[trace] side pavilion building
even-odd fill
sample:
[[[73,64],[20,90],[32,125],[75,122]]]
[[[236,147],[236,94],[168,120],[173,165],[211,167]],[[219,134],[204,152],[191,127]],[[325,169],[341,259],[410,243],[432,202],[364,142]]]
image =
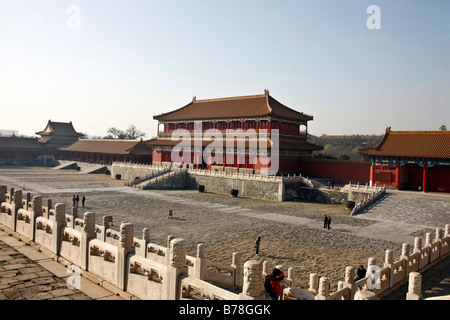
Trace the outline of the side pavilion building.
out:
[[[391,185],[398,189],[429,191],[437,191],[450,192],[450,131],[393,131],[388,127],[384,136],[377,146],[359,149],[358,152],[369,157],[372,162],[370,174],[370,179],[372,184],[378,184]]]
[[[40,135],[39,142],[48,154],[51,154],[57,157],[59,156],[58,148],[63,147],[69,145],[73,143],[83,136],[83,134],[75,131],[72,122],[67,123],[63,122],[57,122],[49,120],[46,126],[43,131],[36,132],[37,135]]]
[[[274,156],[277,160],[278,172],[298,172],[300,157],[310,157],[313,150],[322,150],[323,147],[306,142],[308,133],[308,123],[313,117],[290,108],[277,101],[265,90],[264,94],[258,95],[202,100],[197,100],[195,96],[192,101],[183,107],[168,113],[154,116],[158,123],[158,138],[145,142],[153,148],[153,163],[175,163],[181,166],[187,165],[205,169],[222,170],[229,168],[234,168],[240,171],[250,170],[256,172],[268,169],[274,162]],[[183,139],[177,138],[180,132],[184,134]],[[186,147],[180,148],[180,140]],[[177,155],[177,159],[173,159],[173,155]]]
[[[151,160],[152,150],[141,140],[125,140],[103,139],[80,139],[70,145],[59,148],[61,155],[60,159],[64,160],[85,162],[106,165],[110,165],[114,162],[125,162],[132,163],[151,164]]]

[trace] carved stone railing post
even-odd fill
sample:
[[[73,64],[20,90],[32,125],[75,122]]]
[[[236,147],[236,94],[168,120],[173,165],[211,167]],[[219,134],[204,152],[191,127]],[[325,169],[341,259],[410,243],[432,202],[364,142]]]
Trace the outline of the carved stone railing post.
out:
[[[309,291],[315,295],[319,294],[318,293],[319,283],[319,278],[317,273],[311,273],[310,276],[309,287],[308,291]]]
[[[55,205],[55,215],[53,223],[52,238],[52,251],[55,255],[59,255],[60,249],[61,248],[63,228],[66,227],[65,210],[65,204],[59,203]]]
[[[75,222],[78,217],[78,208],[72,206],[72,215],[71,228],[74,229],[75,227]]]
[[[239,252],[234,252],[232,256],[232,264],[231,266],[234,270],[234,286],[237,287],[241,287],[243,284],[243,269],[241,265],[240,266]]]
[[[195,265],[195,270],[194,275],[196,279],[203,280],[205,276],[206,270],[206,261],[204,257],[204,243],[203,245],[202,243],[197,245],[197,253]]]
[[[349,288],[350,292],[349,300],[350,299],[352,301],[356,290],[355,279],[355,268],[351,266],[347,266],[345,271],[345,275],[343,285],[343,287]]]
[[[422,238],[420,237],[415,237],[414,242],[414,253],[419,253],[420,255],[422,248]]]
[[[44,215],[44,218],[49,219],[50,217],[50,210],[53,208],[52,199],[48,199],[47,202],[47,210]]]
[[[126,286],[126,282],[127,280],[126,276],[128,272],[127,267],[127,263],[128,255],[135,252],[134,242],[133,235],[133,224],[129,223],[122,223],[120,226],[120,235],[118,251],[117,264],[117,284],[120,290],[125,290]]]
[[[296,286],[295,285],[294,280],[294,270],[291,266],[288,270],[287,278],[285,278],[285,282],[287,286],[292,287]]]
[[[141,241],[140,251],[139,255],[140,255],[146,258],[147,256],[147,246],[150,242],[150,229],[148,228],[143,228],[142,240]]]
[[[28,211],[31,200],[31,193],[28,192],[26,195],[26,205],[24,209]]]
[[[394,283],[394,274],[395,270],[394,263],[393,251],[389,249],[386,249],[385,252],[385,258],[384,267],[388,267],[389,269],[389,288],[392,288]]]
[[[14,187],[11,187],[9,193],[10,204],[14,203],[13,202],[14,195],[15,189]]]
[[[81,265],[80,267],[84,270],[88,270],[89,245],[89,241],[96,238],[95,225],[95,212],[85,212],[83,216],[84,223],[83,224],[83,231],[81,234],[80,248],[81,252]]]
[[[102,219],[102,224],[100,228],[101,232],[100,233],[100,239],[105,242],[106,242],[106,239],[107,229],[111,228],[109,223],[111,218],[111,216],[103,216]]]
[[[32,226],[32,232],[31,239],[29,240],[35,241],[35,237],[36,227],[35,229],[36,223],[36,218],[42,216],[42,197],[40,196],[34,196],[32,199],[32,207],[30,223]]]
[[[426,233],[426,241],[425,246],[427,247],[431,247],[432,245],[432,237],[431,233]]]
[[[244,265],[243,291],[239,295],[239,300],[265,300],[265,295],[263,281],[262,264],[255,260],[248,260]]]
[[[270,263],[267,261],[265,261],[264,260],[262,268],[263,266],[262,272],[264,276],[266,276],[270,274],[272,270],[270,270]]]
[[[169,300],[180,300],[182,293],[182,284],[178,277],[182,274],[188,274],[188,268],[186,265],[186,245],[185,240],[179,238],[175,238],[170,241],[169,252],[169,264],[167,265],[165,278],[163,282],[163,291],[165,296],[164,299]]]
[[[14,191],[13,202],[11,203],[12,207],[11,213],[12,215],[12,230],[15,231],[16,231],[17,218],[18,210],[22,208],[22,191],[20,190],[16,190],[18,191]]]
[[[409,273],[410,254],[410,246],[408,243],[404,243],[403,242],[402,247],[401,259],[404,259],[405,261],[405,274],[408,275]]]
[[[447,254],[449,251],[450,253],[450,224],[446,224],[445,227],[445,231],[441,244],[441,256]]]
[[[422,282],[422,277],[420,273],[416,272],[411,272],[409,275],[409,280],[408,291],[406,296],[406,300],[421,300],[422,298],[422,288],[421,290]]]
[[[329,300],[329,290],[330,282],[329,278],[325,277],[321,277],[319,280],[319,286],[318,293],[315,297],[315,300]]]
[[[442,255],[441,251],[443,238],[443,229],[440,228],[436,228],[435,241],[439,242],[438,243],[439,257],[443,256]]]
[[[173,239],[175,239],[175,236],[171,235],[170,234],[167,238],[166,252],[165,255],[165,264],[168,265],[169,265],[170,261],[170,244]]]

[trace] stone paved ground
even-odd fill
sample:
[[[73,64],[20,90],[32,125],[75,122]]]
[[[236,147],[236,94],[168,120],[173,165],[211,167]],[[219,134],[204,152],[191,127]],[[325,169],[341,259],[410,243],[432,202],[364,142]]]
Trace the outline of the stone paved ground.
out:
[[[4,242],[0,240],[0,300],[90,300],[88,296],[78,290],[68,288],[65,279],[60,278],[26,256]],[[44,258],[40,261],[47,261],[50,259]],[[2,238],[6,236],[5,233],[1,233]],[[35,250],[33,248],[28,249]]]
[[[217,262],[230,264],[232,253],[238,251],[242,262],[252,259],[267,261],[272,265],[280,264],[294,268],[296,279],[307,283],[310,272],[316,272],[331,279],[333,286],[343,279],[345,266],[366,264],[369,257],[375,257],[379,265],[383,263],[385,249],[393,249],[395,258],[399,256],[402,242],[413,244],[414,236],[421,236],[437,227],[443,228],[446,223],[450,223],[449,213],[450,195],[397,192],[390,192],[384,200],[363,214],[354,217],[341,205],[329,205],[289,202],[281,203],[211,194],[187,190],[169,191],[146,191],[124,187],[122,182],[105,175],[84,175],[73,171],[32,168],[1,168],[0,169],[0,183],[26,192],[52,199],[54,203],[63,202],[71,209],[73,193],[87,196],[86,208],[79,208],[80,215],[87,210],[95,212],[99,224],[103,215],[112,215],[114,219],[114,228],[118,229],[121,222],[132,222],[135,227],[135,236],[141,237],[143,227],[150,227],[151,241],[166,246],[167,235],[172,235],[186,239],[188,244],[188,254],[195,255],[197,243],[205,243],[206,257]],[[262,235],[261,253],[258,257],[254,255],[254,239]],[[332,217],[332,230],[322,228],[324,213]],[[173,210],[174,219],[168,219],[168,210]]]
[[[72,280],[76,274],[69,272],[67,268],[39,251],[37,246],[31,246],[17,239],[5,231],[0,231],[0,300],[121,300],[121,298],[98,285],[81,276],[78,283]],[[79,289],[75,288],[79,285]]]

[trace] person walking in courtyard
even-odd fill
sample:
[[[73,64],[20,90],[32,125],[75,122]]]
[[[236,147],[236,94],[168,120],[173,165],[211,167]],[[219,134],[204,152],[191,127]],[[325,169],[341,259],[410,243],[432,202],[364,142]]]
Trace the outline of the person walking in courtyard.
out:
[[[258,255],[259,253],[260,244],[261,240],[261,236],[258,236],[258,237],[256,241],[255,246],[254,248],[256,249],[256,253],[254,254]]]
[[[75,207],[76,203],[76,198],[74,194],[72,198],[73,203],[73,207]]]
[[[331,217],[328,217],[327,223],[327,227],[329,231],[331,228]]]
[[[82,197],[82,207],[85,207],[85,201],[86,199],[84,195]]]
[[[324,217],[324,226],[322,227],[327,228],[328,224],[328,218],[326,214]]]
[[[79,205],[79,201],[80,199],[78,194],[77,193],[76,200],[76,207],[80,206]]]

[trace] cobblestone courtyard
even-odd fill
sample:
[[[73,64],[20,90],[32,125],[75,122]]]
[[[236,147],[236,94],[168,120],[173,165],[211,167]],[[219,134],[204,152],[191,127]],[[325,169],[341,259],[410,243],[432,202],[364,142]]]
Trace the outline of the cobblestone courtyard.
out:
[[[366,264],[369,257],[375,257],[379,265],[383,263],[385,249],[393,249],[396,259],[400,254],[402,242],[413,244],[414,236],[421,236],[437,227],[443,228],[449,222],[450,194],[426,194],[414,192],[389,192],[383,201],[356,217],[351,217],[343,205],[328,205],[294,202],[280,203],[199,192],[190,190],[168,191],[146,191],[125,187],[123,182],[106,175],[86,175],[73,171],[58,171],[48,168],[15,168],[1,167],[0,172],[0,184],[29,192],[33,195],[42,195],[46,199],[52,199],[54,203],[63,202],[71,211],[73,194],[86,195],[86,208],[80,208],[80,215],[87,210],[97,214],[97,223],[101,223],[101,216],[113,215],[115,230],[123,222],[133,222],[137,238],[142,236],[142,228],[150,227],[151,241],[165,246],[168,234],[187,239],[189,255],[195,255],[197,243],[205,243],[205,255],[213,261],[230,264],[232,253],[238,251],[242,262],[252,259],[293,267],[296,279],[307,282],[312,271],[331,278],[334,287],[344,276],[345,267]],[[255,257],[253,246],[257,236],[262,236],[261,254]],[[324,213],[332,217],[331,230],[323,229]],[[168,219],[169,210],[173,211],[173,219]]]

